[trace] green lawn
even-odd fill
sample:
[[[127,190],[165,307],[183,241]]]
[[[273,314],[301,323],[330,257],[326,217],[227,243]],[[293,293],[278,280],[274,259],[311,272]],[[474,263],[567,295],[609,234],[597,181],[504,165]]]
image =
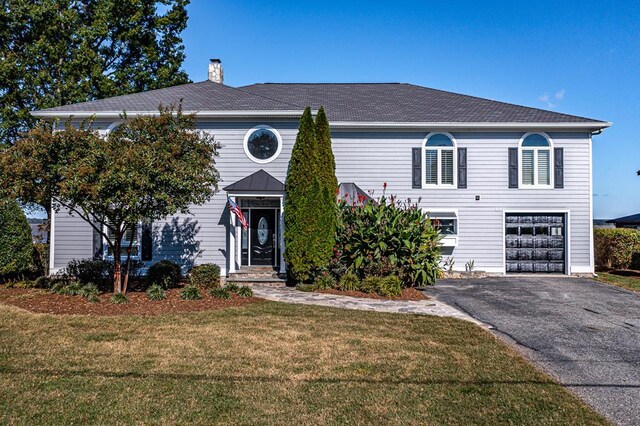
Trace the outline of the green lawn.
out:
[[[605,423],[603,419],[568,392],[535,369],[483,329],[466,322],[444,318],[363,312],[265,302],[238,308],[189,314],[146,317],[54,316],[30,313],[0,304],[0,423],[22,424],[157,424],[162,423],[223,424],[452,424],[558,424]]]
[[[630,290],[635,291],[640,291],[640,276],[636,275],[625,276],[621,275],[601,272],[598,271],[596,280],[617,286]]]

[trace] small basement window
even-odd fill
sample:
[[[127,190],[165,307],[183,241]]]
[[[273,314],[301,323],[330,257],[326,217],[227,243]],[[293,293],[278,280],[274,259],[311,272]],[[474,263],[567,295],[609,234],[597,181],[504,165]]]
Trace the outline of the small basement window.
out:
[[[456,211],[435,211],[428,213],[433,225],[440,233],[443,237],[441,243],[445,246],[457,246],[458,228],[458,216]]]
[[[129,229],[125,234],[122,239],[121,246],[121,256],[123,259],[127,257],[127,251],[131,243],[131,259],[138,259],[140,255],[139,230],[139,226],[136,226],[135,229]],[[109,244],[105,240],[104,244],[106,248],[105,253],[108,258],[113,258],[113,252]],[[106,226],[105,227],[106,232],[111,242],[115,237],[113,231]]]

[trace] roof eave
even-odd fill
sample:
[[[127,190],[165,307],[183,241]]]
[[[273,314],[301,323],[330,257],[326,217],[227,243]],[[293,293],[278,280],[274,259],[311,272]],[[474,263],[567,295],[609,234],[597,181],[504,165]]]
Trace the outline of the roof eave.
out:
[[[198,117],[203,118],[251,118],[255,117],[262,118],[298,118],[303,114],[303,110],[239,110],[235,111],[183,111],[184,114],[194,114]],[[52,119],[61,118],[74,118],[83,119],[88,118],[113,119],[121,118],[124,113],[130,116],[151,116],[159,114],[157,110],[153,111],[52,111],[43,110],[30,112],[32,116],[40,118],[48,118]]]
[[[426,129],[443,130],[487,129],[522,130],[590,130],[588,131],[601,130],[611,126],[612,122],[501,122],[397,122],[361,122],[339,121],[333,121],[330,123],[332,128],[356,129],[370,128],[381,129],[393,129],[422,130]]]

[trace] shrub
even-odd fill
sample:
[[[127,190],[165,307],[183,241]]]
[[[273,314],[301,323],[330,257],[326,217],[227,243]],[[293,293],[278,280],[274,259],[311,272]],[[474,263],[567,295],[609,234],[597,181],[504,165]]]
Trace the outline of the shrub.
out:
[[[51,293],[62,295],[79,295],[83,286],[80,282],[76,281],[57,281],[51,288]]]
[[[383,296],[388,297],[392,297],[401,295],[403,287],[400,278],[394,275],[385,277],[380,281],[377,293]]]
[[[148,299],[154,301],[159,301],[165,299],[166,295],[166,294],[162,286],[157,284],[152,285],[147,288],[146,293]]]
[[[0,200],[0,277],[14,277],[31,272],[33,268],[34,254],[34,247],[32,239],[30,226],[26,217],[19,205],[15,200]]]
[[[226,299],[231,299],[231,295],[230,294],[226,289],[222,288],[212,288],[209,292],[211,296],[215,298]]]
[[[114,304],[125,304],[129,302],[129,300],[125,293],[116,293],[110,298],[110,302]]]
[[[360,286],[360,281],[357,275],[350,273],[346,273],[339,279],[338,286],[339,290],[346,291],[355,291],[359,290]]]
[[[32,271],[38,275],[43,275],[48,273],[49,253],[49,245],[42,243],[35,243],[34,246],[34,250]]]
[[[374,276],[369,276],[362,280],[360,284],[359,290],[368,293],[378,293],[381,287],[383,279],[382,277]]]
[[[314,287],[317,289],[331,289],[336,287],[336,280],[330,275],[326,273],[320,275],[315,279],[314,283]]]
[[[6,287],[9,288],[15,288],[24,289],[35,288],[37,284],[33,281],[25,279],[17,279],[19,280],[14,280],[6,282]]]
[[[78,291],[78,295],[86,299],[91,303],[95,303],[99,302],[99,289],[95,284],[89,283],[81,287]]]
[[[181,290],[180,295],[183,300],[198,300],[202,298],[199,287],[192,284],[186,286]]]
[[[624,228],[616,228],[612,229],[594,229],[594,245],[595,265],[598,270],[640,268],[640,265],[633,265],[634,254],[640,252],[640,230]]]
[[[311,292],[315,290],[315,288],[313,285],[307,284],[297,284],[295,288],[300,291],[307,292]]]
[[[181,275],[181,270],[179,265],[169,260],[162,260],[149,267],[147,274],[147,280],[150,285],[157,284],[161,285],[166,289],[176,287],[180,281]]]
[[[236,294],[240,297],[244,298],[253,297],[253,291],[250,287],[246,286],[241,286],[236,292]]]
[[[110,261],[99,259],[75,259],[69,262],[63,273],[65,275],[70,279],[79,281],[81,284],[96,283],[100,283],[111,280],[113,275],[113,263]]]
[[[339,202],[339,222],[336,245],[334,249],[334,255],[338,260],[346,265],[348,270],[362,277],[370,275],[397,275],[404,286],[421,286],[435,283],[440,263],[440,235],[424,212],[409,201],[401,203],[392,196],[388,199],[384,195],[375,202],[370,202],[361,206],[350,204],[344,199]]]
[[[48,289],[52,286],[53,282],[49,277],[45,276],[39,276],[34,282],[35,287],[38,288],[44,289]]]
[[[224,287],[225,290],[229,292],[236,292],[239,290],[239,286],[236,284],[232,282],[228,282]]]
[[[189,277],[191,284],[198,286],[207,288],[218,287],[220,286],[220,266],[213,264],[201,264],[193,267],[190,272]]]

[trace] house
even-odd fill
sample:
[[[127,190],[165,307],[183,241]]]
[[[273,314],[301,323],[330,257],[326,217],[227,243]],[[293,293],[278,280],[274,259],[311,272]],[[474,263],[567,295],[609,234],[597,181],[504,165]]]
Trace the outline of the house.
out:
[[[606,223],[614,225],[617,228],[627,228],[640,229],[640,213],[609,220]]]
[[[216,163],[222,179],[221,190],[205,205],[193,207],[191,216],[177,216],[139,228],[137,232],[126,237],[134,239],[134,254],[147,264],[166,258],[179,262],[187,270],[193,263],[217,263],[226,275],[254,265],[271,266],[284,273],[282,220],[284,185],[290,153],[296,137],[298,121],[306,105],[315,110],[324,105],[330,120],[338,181],[380,194],[386,181],[388,193],[416,202],[437,221],[443,233],[443,258],[454,257],[456,269],[473,259],[476,268],[490,273],[541,273],[586,274],[594,273],[592,217],[592,137],[612,123],[401,83],[357,84],[255,84],[239,87],[223,85],[221,61],[211,60],[207,81],[37,111],[33,115],[44,118],[79,119],[95,116],[95,125],[106,132],[118,125],[123,110],[130,114],[156,114],[158,105],[182,102],[184,112],[196,112],[200,129],[210,132],[223,144]],[[62,211],[52,214],[51,270],[54,274],[73,259],[105,254],[103,243],[85,222]],[[236,201],[249,221],[249,229],[244,232],[226,207],[227,195]]]

